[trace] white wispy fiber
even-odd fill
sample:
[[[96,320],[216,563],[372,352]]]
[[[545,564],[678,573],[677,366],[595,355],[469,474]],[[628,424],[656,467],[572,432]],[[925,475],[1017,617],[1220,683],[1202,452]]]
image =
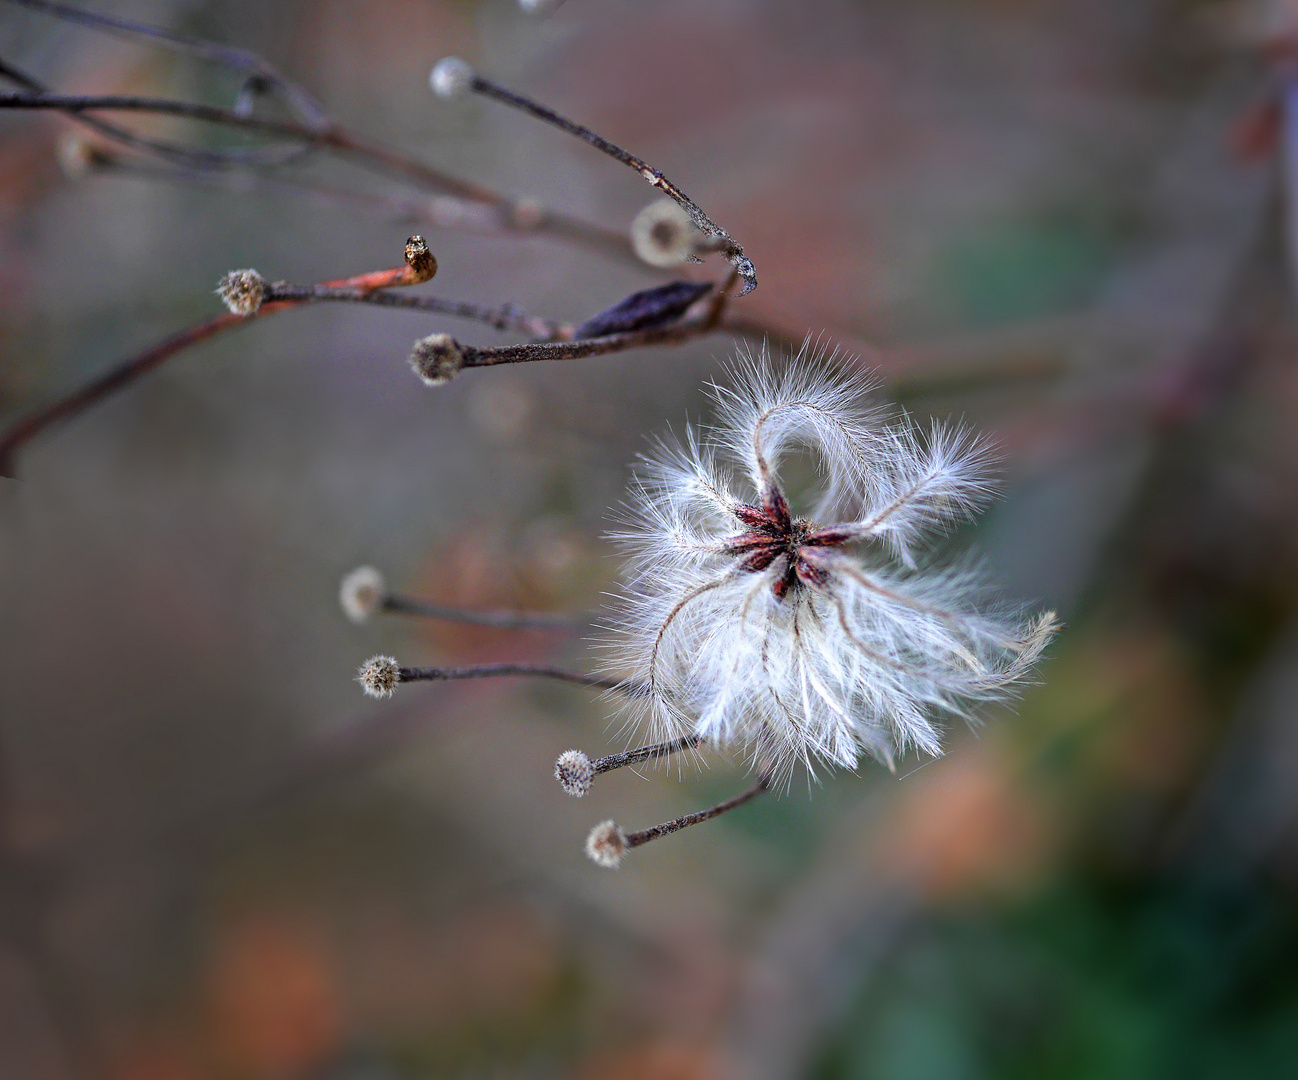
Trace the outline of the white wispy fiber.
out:
[[[986,446],[966,430],[934,424],[923,430],[866,402],[872,380],[834,366],[834,358],[806,348],[791,360],[743,354],[731,369],[731,386],[712,386],[719,416],[713,429],[686,428],[683,439],[662,440],[636,471],[620,540],[629,555],[627,580],[613,621],[610,663],[643,690],[627,698],[656,740],[696,734],[714,747],[749,754],[755,768],[787,777],[794,763],[855,766],[862,750],[893,768],[895,756],[911,748],[940,754],[942,716],[969,717],[973,704],[1004,697],[1028,672],[1057,627],[1052,611],[1033,617],[988,604],[982,573],[971,561],[939,565],[926,550],[946,528],[974,514],[991,495]],[[810,454],[820,469],[815,491],[791,508],[779,475],[798,453]]]

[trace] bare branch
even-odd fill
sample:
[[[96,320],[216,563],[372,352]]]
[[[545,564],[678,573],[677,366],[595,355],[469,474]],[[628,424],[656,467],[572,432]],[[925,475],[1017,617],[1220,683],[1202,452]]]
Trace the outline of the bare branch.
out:
[[[600,689],[625,692],[627,684],[620,680],[594,676],[546,665],[503,662],[478,665],[461,668],[413,668],[403,666],[399,668],[399,682],[428,681],[444,681],[504,677],[535,677],[548,678]]]
[[[747,803],[767,791],[771,784],[771,776],[767,774],[762,776],[753,786],[740,794],[706,809],[682,816],[646,829],[627,834],[625,840],[627,848],[635,848],[653,840],[691,826],[711,820]]]
[[[650,760],[697,748],[702,742],[701,736],[689,735],[677,739],[642,747],[616,754],[608,755],[594,760],[590,763],[593,776]]]
[[[387,612],[461,623],[506,629],[571,630],[590,624],[589,615],[572,615],[564,613],[504,611],[476,611],[447,606],[388,592],[379,602],[379,609]]]
[[[745,283],[741,295],[751,292],[757,285],[755,268],[739,243],[726,231],[705,214],[701,208],[674,183],[646,162],[587,128],[528,98],[486,79],[474,72],[468,86],[475,92],[498,101],[552,125],[583,141],[639,173],[643,179],[677,203],[689,216],[693,224],[714,242],[718,249],[732,264]],[[452,58],[442,64],[464,64]],[[450,69],[458,75],[458,69]]]

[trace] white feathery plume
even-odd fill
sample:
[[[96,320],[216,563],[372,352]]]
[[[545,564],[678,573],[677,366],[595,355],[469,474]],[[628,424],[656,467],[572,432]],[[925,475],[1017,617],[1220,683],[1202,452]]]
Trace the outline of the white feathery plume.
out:
[[[941,568],[921,559],[923,541],[978,510],[991,495],[986,445],[965,430],[934,425],[924,432],[866,402],[871,379],[832,367],[835,358],[807,348],[781,365],[765,352],[738,357],[729,387],[713,386],[719,416],[714,429],[686,428],[683,440],[662,440],[636,471],[620,541],[629,555],[627,579],[613,624],[611,663],[644,690],[627,698],[658,740],[694,735],[719,748],[751,754],[755,768],[787,777],[796,762],[854,767],[862,750],[893,768],[894,756],[912,747],[940,754],[939,716],[968,717],[972,704],[1004,697],[1027,673],[1058,627],[1052,611],[1031,618],[986,605],[982,574],[971,561]],[[779,479],[780,467],[797,451],[811,452],[820,467],[820,495],[805,501],[811,518],[796,517]]]

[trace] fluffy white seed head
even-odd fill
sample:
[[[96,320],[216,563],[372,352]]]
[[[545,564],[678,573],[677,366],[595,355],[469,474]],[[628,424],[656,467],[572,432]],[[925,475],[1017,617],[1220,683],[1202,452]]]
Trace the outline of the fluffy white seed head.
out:
[[[395,658],[389,656],[377,655],[364,662],[358,670],[357,679],[366,695],[378,698],[391,697],[400,681],[400,668]]]
[[[612,820],[607,820],[595,826],[588,835],[585,847],[586,854],[592,861],[605,868],[617,868],[628,848],[626,835],[618,824]]]
[[[573,749],[564,752],[558,757],[555,767],[555,776],[565,793],[578,798],[585,796],[592,786],[594,771],[590,758],[582,751]]]
[[[1032,619],[988,602],[982,573],[970,559],[943,565],[927,551],[934,535],[976,511],[990,495],[985,445],[968,433],[936,424],[923,430],[868,403],[871,379],[821,353],[807,349],[782,363],[762,354],[738,358],[727,385],[711,388],[718,407],[715,428],[687,428],[682,441],[663,441],[638,469],[620,539],[629,555],[627,576],[611,642],[611,668],[646,685],[650,691],[627,706],[655,742],[693,734],[787,777],[794,764],[824,761],[851,769],[863,751],[891,767],[896,755],[913,747],[930,754],[941,753],[940,717],[967,717],[975,703],[1005,697],[1027,674],[1056,629],[1052,612]],[[788,490],[780,474],[796,455],[815,461],[820,479],[807,490]]]
[[[267,282],[256,270],[248,268],[229,272],[222,277],[218,283],[216,293],[232,313],[245,316],[254,314],[261,308],[267,288]]]
[[[676,266],[693,254],[697,233],[686,211],[670,198],[663,198],[648,204],[633,218],[630,228],[630,237],[634,253],[648,264],[659,267]]]
[[[463,353],[457,341],[448,334],[438,333],[417,340],[408,359],[413,372],[428,386],[441,386],[450,381],[463,367]]]
[[[431,90],[440,97],[448,99],[461,96],[471,89],[475,73],[474,68],[461,58],[455,57],[447,57],[440,60],[431,70],[429,79]]]
[[[354,569],[344,576],[340,584],[339,599],[343,611],[350,620],[358,624],[366,621],[379,609],[386,592],[385,582],[381,573],[375,568],[368,566],[362,566]]]

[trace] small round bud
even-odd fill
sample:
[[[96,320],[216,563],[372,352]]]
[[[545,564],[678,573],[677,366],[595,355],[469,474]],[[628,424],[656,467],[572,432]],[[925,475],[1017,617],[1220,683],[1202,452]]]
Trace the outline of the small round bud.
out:
[[[358,670],[357,679],[367,696],[386,698],[393,694],[400,679],[400,668],[394,657],[378,655],[370,658]]]
[[[674,200],[663,198],[649,204],[636,215],[630,226],[630,237],[635,254],[649,265],[668,268],[687,259],[694,251],[695,231],[688,214]]]
[[[383,576],[377,569],[369,566],[363,566],[352,570],[342,578],[339,593],[339,600],[343,611],[350,620],[358,624],[366,621],[379,609],[386,591]]]
[[[430,74],[430,85],[434,93],[443,98],[449,99],[463,95],[472,88],[475,72],[471,65],[459,57],[446,57],[439,61],[433,68]]]
[[[593,828],[588,836],[585,847],[586,855],[598,865],[608,868],[617,868],[628,847],[625,832],[612,820],[606,820]]]
[[[409,357],[411,368],[426,385],[436,386],[448,383],[463,366],[463,355],[459,344],[450,335],[438,333],[417,340]]]
[[[267,281],[254,269],[243,269],[229,272],[221,278],[216,289],[216,293],[232,313],[244,316],[254,315],[260,308],[267,290]]]
[[[555,776],[566,793],[578,799],[588,793],[592,785],[594,770],[588,757],[582,750],[567,750],[558,757],[555,767]]]
[[[91,139],[79,132],[69,132],[59,140],[56,150],[58,162],[65,176],[71,180],[79,180],[95,169],[112,164],[115,159],[111,152]]]
[[[407,239],[404,251],[404,258],[407,264],[421,283],[434,277],[438,268],[438,264],[427,243],[421,235],[413,235]]]
[[[520,230],[529,231],[536,230],[545,220],[545,210],[542,204],[537,200],[524,198],[516,201],[511,208],[511,216],[514,226]]]

